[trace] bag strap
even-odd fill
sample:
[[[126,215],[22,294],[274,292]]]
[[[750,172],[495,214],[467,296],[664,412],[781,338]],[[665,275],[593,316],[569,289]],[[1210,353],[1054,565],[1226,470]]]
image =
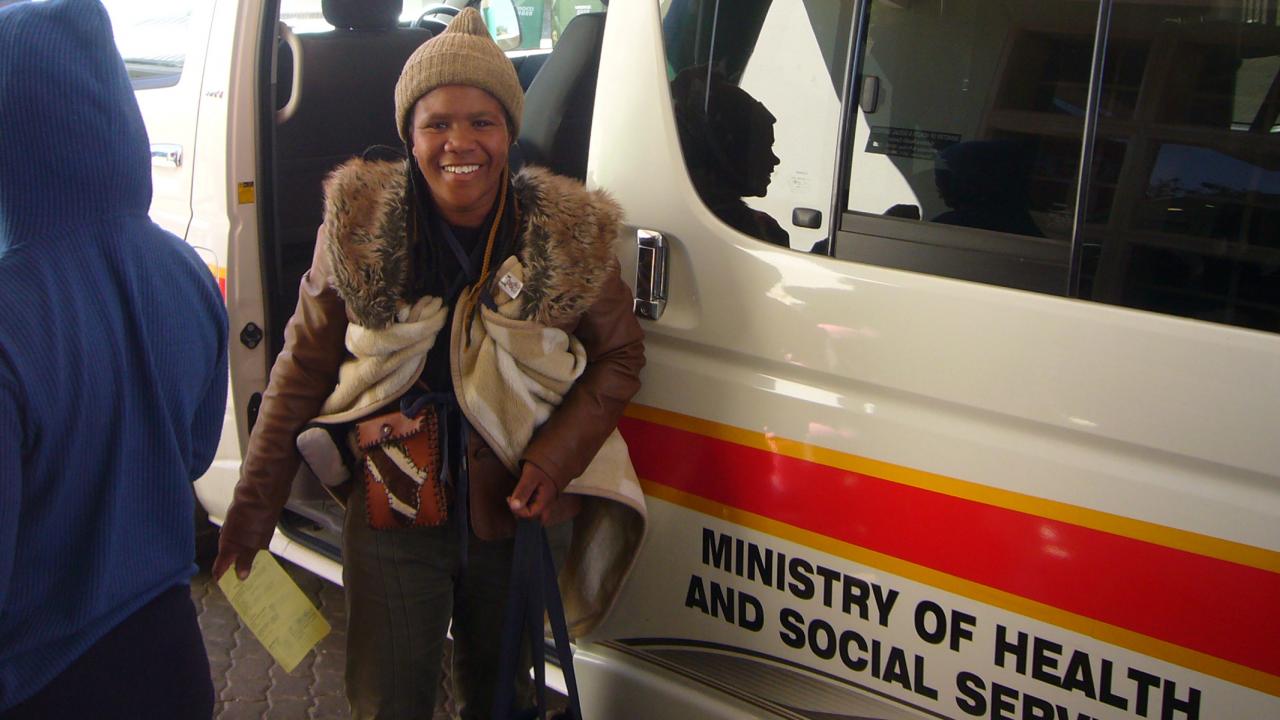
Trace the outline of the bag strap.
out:
[[[545,530],[537,520],[529,520],[530,525],[535,525],[541,540],[544,594],[560,667],[564,676],[569,700],[569,709],[573,720],[581,720],[581,708],[565,614],[552,555]],[[541,625],[541,612],[538,620]]]
[[[468,563],[470,528],[469,499],[469,471],[468,452],[471,429],[468,421],[461,411],[454,392],[433,392],[428,390],[426,384],[420,379],[415,385],[400,401],[400,412],[407,417],[416,418],[429,406],[436,407],[441,458],[440,479],[446,486],[452,485],[454,492],[454,512],[457,519],[461,565],[464,569]],[[459,453],[457,478],[452,475],[452,454],[455,450]],[[458,435],[455,442],[452,430],[456,415]]]
[[[537,717],[546,720],[546,695],[543,623],[544,611],[549,611],[558,659],[565,678],[569,699],[569,713],[573,720],[581,720],[581,709],[566,622],[551,553],[545,530],[537,519],[521,519],[517,526],[508,601],[504,619],[497,692],[494,702],[493,717],[503,720],[514,718],[515,683],[522,635],[526,634],[532,656],[535,681]]]

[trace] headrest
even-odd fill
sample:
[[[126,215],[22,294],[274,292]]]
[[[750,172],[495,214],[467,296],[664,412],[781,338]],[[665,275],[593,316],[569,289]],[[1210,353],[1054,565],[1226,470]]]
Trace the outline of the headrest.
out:
[[[585,13],[574,17],[564,29],[556,46],[530,85],[526,98],[525,118],[519,138],[523,159],[532,164],[545,166],[557,173],[581,180],[585,179],[591,121],[605,21],[605,13]]]
[[[397,26],[402,7],[402,0],[322,0],[322,12],[327,22],[339,29],[366,30],[378,30],[393,29]]]

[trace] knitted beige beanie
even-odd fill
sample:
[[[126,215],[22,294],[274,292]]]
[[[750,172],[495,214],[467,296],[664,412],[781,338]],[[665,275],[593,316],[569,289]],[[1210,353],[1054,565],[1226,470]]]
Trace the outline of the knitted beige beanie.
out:
[[[433,89],[446,85],[463,85],[476,87],[487,91],[504,107],[512,125],[510,132],[513,140],[518,135],[524,101],[523,92],[513,65],[490,36],[479,12],[472,7],[461,11],[450,23],[446,31],[422,44],[407,60],[395,88],[396,118],[400,135],[407,145],[410,141],[410,115],[415,102]]]

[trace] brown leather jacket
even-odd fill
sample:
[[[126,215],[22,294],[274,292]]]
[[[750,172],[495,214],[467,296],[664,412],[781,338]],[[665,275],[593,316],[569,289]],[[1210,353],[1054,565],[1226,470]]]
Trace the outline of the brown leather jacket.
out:
[[[224,537],[245,547],[267,547],[300,462],[294,439],[304,424],[319,414],[322,405],[337,383],[339,368],[346,357],[344,342],[349,312],[334,283],[327,237],[323,227],[318,235],[312,266],[301,280],[298,304],[286,327],[284,348],[277,358],[243,462],[241,473],[222,531]],[[588,367],[550,417],[536,432],[522,457],[544,471],[561,489],[582,473],[616,425],[627,403],[639,388],[639,373],[644,364],[643,332],[633,314],[632,293],[622,280],[614,264],[609,269],[593,303],[575,317],[553,324],[574,334],[585,346]],[[516,524],[505,500],[517,482],[477,432],[472,434],[469,449],[471,526],[481,539],[509,537]],[[553,521],[565,519],[576,511],[576,497],[562,494],[553,512]]]

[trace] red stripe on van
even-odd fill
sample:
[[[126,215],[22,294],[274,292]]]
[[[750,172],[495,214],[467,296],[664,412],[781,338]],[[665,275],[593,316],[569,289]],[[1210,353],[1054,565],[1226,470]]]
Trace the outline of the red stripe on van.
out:
[[[645,480],[1092,619],[1273,675],[1280,675],[1280,574],[1202,555],[762,450],[627,416],[619,423],[638,473]]]

